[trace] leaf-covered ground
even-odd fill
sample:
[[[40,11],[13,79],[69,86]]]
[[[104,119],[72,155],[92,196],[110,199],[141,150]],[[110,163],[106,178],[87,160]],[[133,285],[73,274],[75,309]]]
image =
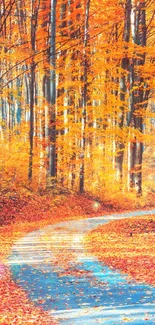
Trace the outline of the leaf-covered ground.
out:
[[[155,216],[139,217],[128,219],[113,221],[105,225],[99,227],[91,232],[87,236],[86,240],[86,244],[91,253],[98,257],[98,259],[106,264],[111,267],[118,269],[124,273],[126,273],[131,277],[139,281],[149,283],[147,284],[155,285]]]
[[[46,225],[69,219],[78,219],[82,217],[92,217],[96,215],[103,215],[108,213],[121,211],[122,207],[109,201],[102,203],[94,200],[83,195],[69,195],[67,196],[63,195],[53,197],[49,195],[47,196],[29,195],[21,196],[15,193],[12,193],[4,195],[0,195],[0,325],[26,325],[30,324],[35,325],[52,325],[54,323],[42,309],[34,306],[32,302],[29,301],[25,293],[18,285],[14,283],[5,262],[10,252],[12,246],[15,241],[29,232],[43,227]],[[130,232],[122,225],[122,231],[120,225],[116,232],[126,231],[120,238],[128,239],[132,243],[139,236],[147,237],[148,247],[153,238],[148,240],[148,233],[144,234],[135,234],[133,230],[133,236],[130,237]],[[123,263],[123,270],[130,267],[125,266],[126,260],[120,258],[120,252],[115,255],[115,263],[113,256],[106,256],[107,262],[108,264],[118,267],[117,263]],[[99,254],[100,258],[104,257],[99,252],[96,245],[100,245],[100,241],[102,238],[102,230],[99,229],[100,238],[97,238],[94,232],[90,238],[93,245],[94,252]],[[132,260],[134,259],[141,271],[141,255],[139,258],[139,263],[138,265],[137,257],[132,254]],[[124,210],[131,209],[130,203],[129,205],[124,206]],[[148,268],[149,270],[151,263],[151,258],[145,262],[149,264]],[[109,253],[111,250],[111,245],[108,238],[107,242],[109,246]],[[120,240],[120,245],[122,245],[124,241]],[[139,238],[140,246],[142,242]],[[141,272],[139,272],[139,276],[141,276]],[[153,251],[151,248],[151,255]],[[135,209],[135,205],[132,208]]]
[[[25,324],[25,325],[29,324],[38,325],[51,325],[55,324],[48,315],[47,313],[40,308],[35,307],[33,303],[30,302],[25,293],[19,286],[17,286],[11,278],[9,273],[6,269],[5,272],[5,277],[0,279],[0,324],[3,325],[14,325],[12,324],[18,325]]]
[[[52,198],[51,196],[41,196],[21,197],[15,194],[7,196],[0,196],[0,325],[11,325],[16,324],[29,325],[27,324],[36,325],[55,324],[44,311],[40,308],[35,307],[32,302],[29,301],[24,291],[13,281],[5,263],[6,259],[10,252],[12,246],[15,241],[29,232],[43,227],[46,225],[69,219],[73,219],[101,214],[111,211],[111,206],[106,206],[103,204],[95,204],[94,200],[88,198],[84,196],[57,196]]]

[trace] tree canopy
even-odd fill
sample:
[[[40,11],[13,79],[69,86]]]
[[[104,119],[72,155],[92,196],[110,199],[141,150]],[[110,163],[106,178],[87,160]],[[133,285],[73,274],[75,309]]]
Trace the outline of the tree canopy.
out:
[[[98,193],[121,191],[135,191],[138,195],[142,195],[142,186],[143,172],[148,173],[145,167],[147,154],[154,142],[154,98],[155,44],[154,1],[136,0],[111,1],[87,0],[45,0],[3,0],[0,5],[0,63],[1,67],[0,76],[0,101],[1,105],[0,116],[0,166],[1,188],[6,188],[10,183],[15,189],[19,184],[40,190],[47,188],[75,191],[81,193],[85,191],[98,195]],[[152,161],[149,166],[151,175]]]

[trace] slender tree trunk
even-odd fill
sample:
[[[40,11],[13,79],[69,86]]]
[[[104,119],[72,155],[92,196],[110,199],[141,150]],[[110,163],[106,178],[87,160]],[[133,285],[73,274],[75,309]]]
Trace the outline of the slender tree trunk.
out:
[[[124,111],[125,109],[124,104],[125,106],[126,92],[126,71],[128,71],[129,61],[129,60],[126,54],[122,59],[121,63],[121,67],[120,88],[120,102],[121,100],[120,112],[118,118],[118,125],[120,129],[122,129],[124,125],[125,112]],[[124,154],[125,144],[120,137],[120,140],[117,141],[116,146],[117,153],[116,160],[116,171],[117,179],[121,181],[122,179]],[[126,0],[125,13],[124,23],[123,42],[128,43],[130,39],[131,18],[131,0]],[[127,45],[125,44],[123,49],[127,50]]]
[[[144,103],[148,98],[148,92],[146,95],[144,86],[145,81],[141,75],[140,69],[145,63],[145,51],[143,54],[139,54],[139,58],[132,60],[132,64],[130,66],[130,78],[131,82],[130,87],[133,89],[134,84],[136,86],[136,90],[131,91],[130,96],[130,113],[128,125],[130,122],[132,118],[133,120],[134,128],[143,134],[143,118],[141,110],[146,107]],[[142,141],[135,137],[135,140],[133,149],[131,152],[131,162],[132,160],[131,169],[130,173],[132,178],[132,186],[133,182],[138,196],[142,194],[142,165],[143,145]],[[146,8],[146,4],[144,0],[138,4],[134,13],[134,25],[132,31],[133,42],[137,45],[144,47],[146,46],[146,14],[145,10]],[[133,118],[133,112],[135,113]]]
[[[139,141],[136,142],[136,147],[135,164],[135,186],[138,197],[140,195],[142,195],[142,161],[143,147],[143,143]]]
[[[30,73],[30,130],[29,141],[30,145],[29,154],[29,158],[28,177],[29,181],[32,181],[33,171],[33,152],[34,132],[34,115],[35,95],[35,66],[36,68],[34,57],[36,46],[36,35],[38,19],[39,1],[36,3],[32,1],[32,8],[31,27],[31,48],[33,57],[32,58]]]
[[[87,0],[86,6],[85,17],[84,44],[84,73],[83,78],[84,82],[83,93],[83,108],[82,117],[81,144],[81,155],[80,174],[80,189],[79,187],[80,193],[84,193],[85,172],[85,157],[86,137],[86,123],[87,107],[88,87],[88,64],[89,66],[88,60],[87,49],[89,33],[89,14],[90,4],[90,0]]]
[[[50,87],[49,91],[50,103],[50,115],[49,136],[50,144],[49,149],[49,176],[53,178],[52,180],[52,184],[50,185],[54,186],[56,182],[57,172],[57,163],[56,142],[56,0],[51,0],[51,25],[50,46],[50,62],[51,66],[50,75]]]
[[[135,170],[134,172],[135,160],[136,146],[136,142],[134,141],[133,141],[129,143],[128,152],[128,165],[129,179],[128,184],[129,190],[133,188],[134,187],[135,177]]]
[[[61,146],[59,146],[57,155],[58,157],[57,161],[59,161],[59,167],[57,164],[57,179],[59,176],[59,181],[61,185],[62,189],[64,185],[64,178],[65,180],[64,173],[64,168],[65,164],[64,160],[65,152],[65,140],[64,142],[65,134],[65,121],[66,117],[65,100],[66,100],[65,96],[67,96],[65,89],[64,82],[65,84],[65,77],[63,72],[65,68],[67,52],[67,50],[63,50],[60,52],[60,56],[62,60],[59,67],[59,82],[63,85],[58,89],[57,96],[60,107],[64,107],[63,111],[59,112],[58,111],[58,115],[62,117],[64,122],[64,124],[62,128],[59,132],[59,137],[61,140]],[[66,17],[67,9],[67,5],[66,3],[62,3],[60,9],[60,34],[62,38],[62,40],[67,39],[68,35],[67,30],[67,21]]]
[[[22,109],[21,105],[22,107],[21,102],[21,98],[22,94],[21,90],[22,84],[22,80],[19,78],[17,78],[17,84],[18,98],[17,103],[16,118],[17,124],[20,124],[21,122]]]
[[[68,128],[68,133],[73,132],[74,125],[79,124],[80,120],[78,112],[80,106],[81,107],[82,106],[81,102],[81,98],[77,100],[76,95],[76,90],[71,86],[68,90],[67,97],[68,95],[68,103],[67,103],[69,108],[67,112],[67,115],[73,115],[72,126]],[[69,186],[73,190],[75,190],[76,182],[76,162],[79,158],[77,153],[80,149],[80,142],[77,138],[77,136],[74,131],[74,134],[71,141],[72,152],[70,162],[68,177],[68,179],[70,174],[71,176],[71,182],[69,182]],[[80,58],[80,52],[79,50],[76,46],[71,52],[71,68],[73,69],[73,73],[71,75],[71,83],[76,84],[76,81],[79,82],[78,70],[78,66],[74,68],[75,63],[75,59],[76,60]],[[70,18],[68,21],[68,34],[73,42],[81,37],[80,29],[78,26],[74,25],[74,22]],[[75,5],[75,9],[74,10],[73,4],[74,6],[74,0],[70,0],[68,3],[68,7],[70,16],[72,17],[73,11],[76,10],[75,11],[81,8],[81,4],[78,0]],[[76,16],[76,20],[79,22],[81,19],[81,14],[78,13]],[[68,118],[69,122],[70,118]]]
[[[34,62],[32,62],[31,69],[31,73],[30,90],[30,133],[29,140],[30,144],[29,155],[29,165],[28,174],[28,178],[31,182],[32,178],[33,168],[33,146],[34,128],[34,95],[35,77],[35,71]]]

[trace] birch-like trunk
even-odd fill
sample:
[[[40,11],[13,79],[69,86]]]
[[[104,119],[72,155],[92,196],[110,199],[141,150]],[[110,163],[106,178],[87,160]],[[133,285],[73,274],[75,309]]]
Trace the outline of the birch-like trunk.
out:
[[[137,55],[140,57],[132,60],[132,65],[130,65],[130,78],[131,82],[130,86],[132,91],[131,90],[130,97],[130,112],[129,123],[132,119],[133,123],[134,129],[140,131],[138,132],[143,133],[143,123],[142,108],[145,108],[143,102],[145,102],[147,98],[146,99],[145,86],[144,88],[145,81],[141,75],[141,68],[145,63],[145,50],[144,53]],[[136,190],[138,196],[142,194],[142,165],[143,145],[142,141],[136,137],[130,153],[130,162],[131,160],[130,169],[130,177],[131,179],[130,186],[134,186]],[[133,4],[135,8],[132,14],[132,35],[133,43],[142,47],[146,47],[146,5],[145,1],[141,1],[143,2],[137,4]],[[132,90],[134,85],[136,86],[136,90]]]

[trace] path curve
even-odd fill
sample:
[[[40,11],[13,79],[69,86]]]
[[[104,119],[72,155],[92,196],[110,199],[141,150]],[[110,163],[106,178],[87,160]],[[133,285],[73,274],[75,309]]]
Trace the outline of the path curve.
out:
[[[104,224],[110,221],[135,216],[139,216],[151,214],[155,214],[155,210],[147,211],[138,211],[129,213],[108,215],[99,217],[61,222],[30,233],[16,242],[12,249],[12,253],[8,259],[8,264],[10,267],[14,279],[27,293],[30,299],[34,301],[36,305],[48,310],[51,315],[63,325],[94,325],[98,324],[115,325],[127,324],[130,325],[142,325],[146,324],[151,325],[155,324],[155,288],[151,286],[138,283],[134,281],[129,282],[127,276],[123,275],[117,271],[109,268],[98,261],[87,252],[83,246],[82,242],[85,234],[99,225]]]

